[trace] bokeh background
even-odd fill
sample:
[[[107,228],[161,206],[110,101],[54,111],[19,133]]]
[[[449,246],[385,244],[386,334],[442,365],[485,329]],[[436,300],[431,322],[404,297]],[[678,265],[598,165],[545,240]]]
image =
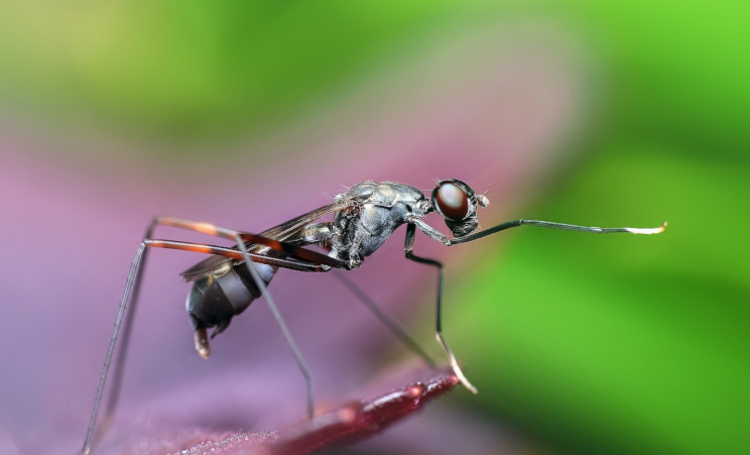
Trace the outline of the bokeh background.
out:
[[[491,206],[479,214],[485,228],[508,219],[529,218],[589,225],[652,227],[669,220],[670,228],[660,236],[598,236],[525,227],[450,250],[418,237],[416,250],[447,262],[445,334],[481,394],[458,390],[407,423],[343,453],[456,454],[735,454],[750,453],[750,250],[748,197],[750,193],[750,6],[745,2],[430,1],[326,2],[78,1],[0,1],[0,266],[3,294],[0,310],[0,453],[72,453],[80,446],[127,269],[147,222],[157,212],[256,232],[328,202],[330,197],[361,180],[397,180],[430,190],[433,177],[463,179],[479,191],[490,189]],[[278,429],[303,415],[304,386],[266,308],[256,303],[215,340],[211,361],[201,361],[193,351],[190,324],[182,306],[188,287],[175,275],[200,258],[191,253],[156,251],[149,264],[116,426],[103,449],[112,453],[159,432]],[[280,272],[271,287],[314,372],[320,407],[335,405],[410,356],[331,276]],[[352,277],[438,356],[440,351],[432,337],[434,274],[402,259],[402,229]],[[212,241],[189,233],[165,229],[157,237]],[[433,215],[428,221],[445,231]]]

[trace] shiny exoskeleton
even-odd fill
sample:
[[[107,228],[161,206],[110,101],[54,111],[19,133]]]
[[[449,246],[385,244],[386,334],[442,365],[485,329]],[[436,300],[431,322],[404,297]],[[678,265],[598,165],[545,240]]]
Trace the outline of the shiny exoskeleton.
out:
[[[288,243],[301,246],[321,243],[330,249],[329,256],[346,261],[350,270],[360,266],[365,258],[375,252],[401,225],[421,218],[440,207],[435,191],[432,198],[427,198],[421,190],[403,183],[366,181],[358,184],[336,197],[336,203],[344,208],[335,212],[334,222],[310,224],[282,240]],[[243,261],[209,258],[182,274],[187,280],[195,280],[186,304],[193,325],[196,330],[215,327],[212,337],[222,332],[228,327],[232,317],[243,312],[261,293],[246,267],[242,266]],[[445,180],[443,184],[460,189],[461,202],[466,201],[465,212],[456,220],[446,219],[446,223],[457,238],[473,231],[478,227],[476,212],[478,206],[486,207],[488,202],[485,196],[478,195],[466,184],[457,180]],[[279,267],[254,262],[253,266],[257,271],[267,286]],[[284,253],[270,248],[262,248],[259,252],[276,257],[284,257]]]
[[[327,272],[334,268],[349,270],[359,267],[365,258],[377,251],[399,226],[406,224],[404,251],[406,259],[437,268],[438,274],[436,336],[457,379],[470,391],[477,392],[464,375],[442,334],[441,312],[443,264],[436,260],[417,256],[413,252],[416,230],[447,246],[470,242],[507,229],[525,225],[562,230],[595,233],[627,232],[637,234],[655,234],[663,231],[666,225],[654,229],[589,227],[533,220],[514,220],[480,231],[476,209],[488,206],[489,201],[459,179],[439,180],[429,197],[415,187],[395,182],[362,182],[336,197],[334,202],[257,234],[229,229],[210,224],[171,217],[155,217],[149,227],[131,266],[100,379],[82,453],[87,454],[94,440],[98,412],[119,332],[124,320],[123,339],[115,367],[114,382],[107,407],[105,422],[110,422],[117,406],[134,312],[137,305],[142,273],[148,251],[152,248],[176,249],[212,255],[181,274],[184,280],[193,282],[187,301],[187,308],[195,333],[194,339],[197,352],[205,358],[211,353],[206,329],[215,328],[212,337],[228,328],[233,317],[241,313],[258,297],[263,296],[296,360],[307,386],[307,415],[312,418],[314,410],[312,377],[302,355],[267,289],[279,267],[307,272]],[[399,338],[430,365],[432,361],[419,346],[360,289],[340,272],[336,277]],[[156,226],[172,226],[234,241],[234,247],[151,238]],[[442,217],[453,236],[449,237],[421,219],[435,211]],[[317,244],[328,250],[327,255],[304,247]],[[333,214],[333,222],[318,222],[321,217]],[[130,315],[125,318],[129,302]]]

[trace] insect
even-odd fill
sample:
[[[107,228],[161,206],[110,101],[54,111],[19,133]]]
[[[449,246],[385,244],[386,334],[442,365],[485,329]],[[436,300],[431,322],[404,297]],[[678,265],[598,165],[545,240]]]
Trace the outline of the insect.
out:
[[[507,229],[525,225],[562,230],[604,234],[611,233],[656,234],[664,231],[666,223],[657,228],[599,228],[532,220],[509,221],[484,230],[479,229],[478,208],[490,205],[487,196],[476,193],[468,184],[456,179],[437,181],[429,197],[416,187],[394,182],[361,182],[335,198],[334,202],[257,234],[229,229],[210,224],[169,217],[156,217],[150,225],[132,263],[95,397],[95,401],[82,452],[88,454],[94,439],[98,413],[117,339],[130,301],[130,314],[125,324],[111,393],[99,435],[110,425],[116,408],[134,311],[137,304],[144,262],[149,248],[166,248],[204,253],[211,256],[182,273],[183,279],[192,283],[186,306],[194,331],[195,348],[200,356],[206,358],[211,353],[207,329],[213,329],[212,338],[227,329],[233,317],[241,313],[256,299],[263,296],[274,316],[295,358],[307,385],[307,416],[312,419],[314,406],[311,375],[267,288],[277,270],[283,268],[306,272],[328,272],[334,269],[355,270],[386,241],[399,226],[406,224],[405,255],[407,259],[433,267],[438,271],[436,336],[456,377],[472,393],[478,392],[464,375],[443,336],[441,319],[443,266],[439,261],[415,255],[413,250],[417,229],[431,239],[448,246],[471,242]],[[238,243],[232,247],[151,238],[156,226],[172,226],[227,239]],[[428,362],[433,363],[413,340],[393,321],[388,318],[366,295],[342,274],[336,275],[403,341]],[[448,236],[421,220],[432,211],[441,215],[453,236]],[[304,247],[317,244],[328,250],[328,255]],[[333,222],[315,222],[332,213]]]

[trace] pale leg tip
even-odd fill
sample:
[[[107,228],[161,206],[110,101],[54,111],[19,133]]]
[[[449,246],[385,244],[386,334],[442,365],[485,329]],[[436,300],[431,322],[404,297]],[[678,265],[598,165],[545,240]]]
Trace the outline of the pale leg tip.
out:
[[[478,391],[477,388],[472,385],[464,375],[462,371],[455,360],[455,358],[451,358],[451,364],[452,368],[455,375],[464,387],[472,393],[477,395]]]

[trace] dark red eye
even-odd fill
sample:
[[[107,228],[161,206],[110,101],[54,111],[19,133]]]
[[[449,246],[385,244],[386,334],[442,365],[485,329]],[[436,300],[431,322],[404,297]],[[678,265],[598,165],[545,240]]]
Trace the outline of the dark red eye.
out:
[[[463,219],[469,214],[469,199],[463,189],[453,183],[445,182],[440,185],[435,191],[434,196],[434,200],[437,205],[438,212],[444,217],[452,221],[458,221]]]

